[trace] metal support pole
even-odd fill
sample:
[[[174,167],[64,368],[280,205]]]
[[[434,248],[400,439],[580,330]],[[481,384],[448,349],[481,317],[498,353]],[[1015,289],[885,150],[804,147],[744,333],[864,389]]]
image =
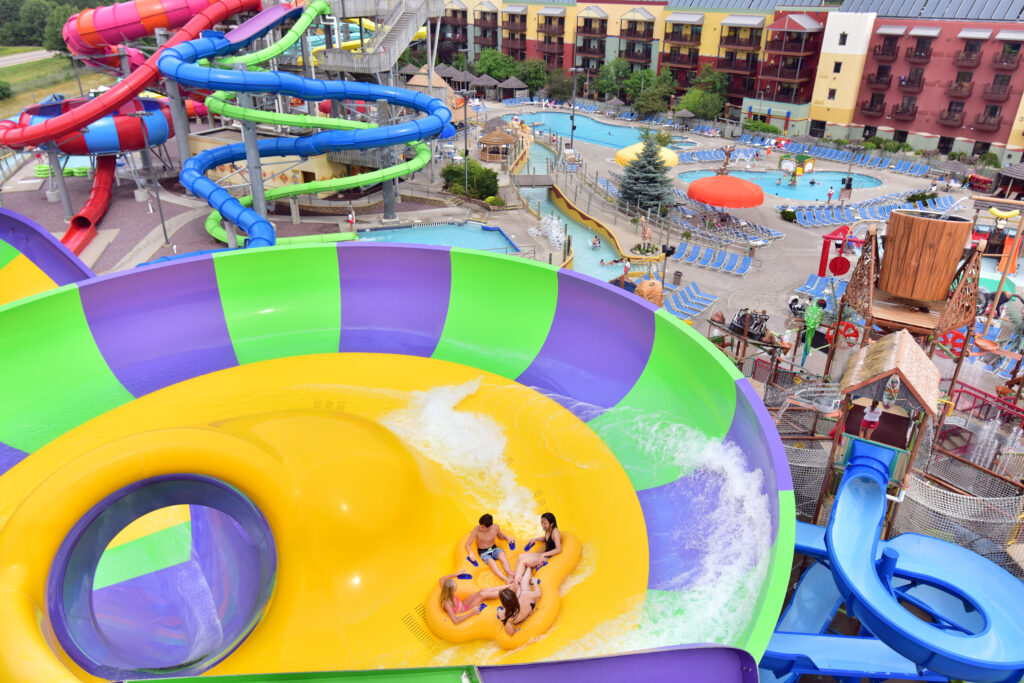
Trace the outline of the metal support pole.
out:
[[[246,162],[253,202],[252,208],[263,217],[267,218],[267,206],[263,181],[261,160],[259,155],[257,126],[253,121],[240,121],[246,156]],[[240,107],[249,109],[253,107],[253,97],[248,93],[238,93],[237,98]],[[234,70],[245,70],[246,66],[242,63],[235,63]]]
[[[55,180],[65,217],[65,221],[70,221],[73,215],[73,210],[65,181],[59,159],[59,154],[55,141],[51,140],[46,143],[51,171]]]
[[[164,83],[169,97],[169,103],[179,159],[179,169],[191,156],[189,145],[189,119],[183,97],[177,84],[166,79]],[[157,28],[155,32],[156,41],[158,46],[164,45],[170,36],[167,28]]]
[[[80,96],[84,96],[84,90],[81,82],[77,56],[72,56],[72,61],[74,69],[75,76],[80,94]]]
[[[391,220],[396,219],[395,200],[394,186],[391,180],[384,180],[382,183],[382,193],[384,214],[383,216],[384,220]],[[378,123],[382,127],[386,126],[389,119],[390,109],[388,101],[380,98],[377,102]],[[382,163],[386,163],[386,158],[388,154],[388,148],[382,148],[381,153]]]

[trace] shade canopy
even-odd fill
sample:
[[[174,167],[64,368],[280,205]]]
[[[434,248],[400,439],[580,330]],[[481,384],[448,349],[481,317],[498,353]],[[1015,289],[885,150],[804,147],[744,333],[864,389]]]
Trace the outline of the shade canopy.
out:
[[[405,75],[414,75],[418,73],[419,69],[415,65],[411,64],[407,64],[400,69],[400,74]]]
[[[673,12],[665,20],[666,23],[696,25],[702,25],[704,22],[704,13],[684,12]]]
[[[484,74],[477,77],[470,83],[475,86],[488,87],[493,87],[499,85],[498,81],[488,74]]]
[[[675,117],[682,118],[692,118],[696,115],[684,108],[679,110],[675,112]]]
[[[503,88],[510,89],[527,89],[528,86],[520,80],[514,77],[510,77],[503,82],[499,85]]]
[[[688,196],[695,200],[715,207],[736,208],[746,208],[760,206],[764,200],[764,193],[761,187],[754,183],[740,178],[728,175],[715,175],[690,182],[687,192]]]
[[[824,26],[808,15],[804,14],[791,14],[785,16],[768,26],[768,30],[790,32],[810,33],[824,31]]]
[[[622,100],[617,97],[613,97],[605,102],[606,105],[613,106],[622,106],[625,104]]]
[[[501,130],[493,130],[480,137],[478,141],[480,144],[493,145],[509,145],[515,143],[516,138]]]
[[[1007,177],[1020,180],[1024,180],[1024,163],[1020,164],[1016,164],[1004,167],[999,169],[998,173]]]
[[[640,142],[622,149],[615,154],[615,159],[618,164],[625,166],[638,157],[644,146],[644,142]],[[659,150],[659,156],[667,168],[674,168],[679,162],[678,155],[674,152],[662,146]]]
[[[607,19],[609,15],[602,9],[598,6],[592,4],[576,14],[577,18]]]
[[[936,166],[937,170],[955,173],[966,173],[972,170],[970,166],[962,162],[955,160],[948,160]]]

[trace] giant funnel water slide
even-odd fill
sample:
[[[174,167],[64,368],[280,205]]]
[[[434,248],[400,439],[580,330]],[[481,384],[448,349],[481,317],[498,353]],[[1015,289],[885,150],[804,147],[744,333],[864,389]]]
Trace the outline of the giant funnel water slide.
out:
[[[316,0],[303,11],[279,6],[268,9],[223,37],[211,35],[166,51],[158,64],[164,75],[185,86],[219,90],[205,100],[208,107],[219,115],[262,123],[328,130],[301,138],[261,140],[258,144],[260,157],[313,156],[340,149],[368,149],[405,143],[416,149],[415,158],[390,167],[348,177],[290,185],[265,191],[268,199],[335,191],[382,182],[412,173],[428,164],[431,152],[422,139],[453,134],[450,112],[439,99],[407,90],[351,81],[321,81],[278,72],[248,72],[206,66],[207,59],[236,52],[280,23],[303,13],[278,43],[253,54],[215,62],[227,67],[238,62],[250,66],[272,59],[294,44],[319,15],[331,13],[325,0]],[[199,153],[183,166],[180,181],[192,193],[208,201],[215,210],[206,223],[208,233],[226,242],[220,222],[223,216],[246,232],[246,246],[268,246],[277,242],[271,223],[251,209],[252,197],[237,199],[204,175],[212,168],[245,159],[245,143],[237,143]],[[391,104],[426,113],[423,119],[380,128],[366,123],[306,115],[288,115],[250,110],[230,103],[233,92],[253,92],[283,94],[314,101],[333,99],[387,100]],[[292,238],[288,241],[325,240],[323,236]]]
[[[0,208],[0,306],[43,291],[93,277],[93,272],[65,246],[58,241],[46,230],[33,221],[12,211]],[[0,452],[0,470],[5,470],[2,451]]]
[[[785,454],[770,417],[745,378],[703,337],[662,310],[605,283],[543,264],[469,250],[352,242],[214,252],[76,282],[0,308],[0,533],[0,681],[66,683],[175,676],[260,674],[250,681],[305,681],[296,671],[358,671],[380,680],[566,681],[687,680],[751,683],[780,610],[792,561],[795,504]],[[509,650],[483,639],[460,644],[440,640],[423,620],[426,601],[439,576],[450,573],[457,544],[484,510],[520,540],[536,535],[539,514],[549,509],[582,545],[582,558],[560,586],[540,570],[547,602],[558,614],[548,630],[529,637],[529,618]],[[476,618],[496,625],[493,603]]]
[[[1024,673],[1024,624],[1019,615],[1024,600],[1024,584],[996,564],[964,548],[939,539],[916,534],[903,534],[888,542],[878,539],[887,508],[886,488],[895,451],[881,445],[857,440],[853,442],[851,457],[838,490],[827,529],[798,523],[796,550],[828,563],[831,569],[832,591],[845,602],[847,613],[858,619],[870,637],[844,638],[823,634],[831,615],[811,613],[822,608],[821,600],[813,607],[790,604],[761,666],[784,674],[793,671],[828,675],[925,680],[961,679],[976,682],[1017,682]],[[932,624],[914,615],[900,603],[908,603],[929,616]],[[828,593],[828,586],[812,577],[813,593]],[[828,576],[817,570],[818,579]]]

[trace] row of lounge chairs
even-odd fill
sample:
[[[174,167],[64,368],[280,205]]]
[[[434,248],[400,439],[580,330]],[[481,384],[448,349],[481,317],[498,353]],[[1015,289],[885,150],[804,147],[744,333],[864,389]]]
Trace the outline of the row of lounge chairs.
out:
[[[662,282],[659,275],[645,274],[639,278],[639,283],[648,280],[652,280],[663,283],[664,305],[668,311],[685,320],[690,320],[704,312],[718,297],[701,290],[695,280],[682,287]]]
[[[918,202],[875,206],[869,205],[855,209],[850,207],[820,207],[795,210],[797,223],[804,227],[820,227],[850,223],[862,219],[886,221],[892,212],[899,209],[913,210],[944,211],[952,207],[955,202],[953,197],[947,195],[934,199],[930,199],[925,202]]]
[[[705,124],[701,124],[694,127],[690,132],[708,137],[721,137],[721,129],[715,126]]]
[[[823,276],[812,274],[807,277],[806,282],[795,290],[797,293],[809,296],[812,300],[824,297],[828,294],[830,287],[834,285],[836,299],[840,298],[848,286],[848,282],[835,277]]]
[[[886,157],[864,153],[855,154],[849,150],[798,143],[792,143],[785,148],[787,153],[805,154],[826,160],[841,163],[849,163],[871,169],[888,170],[917,177],[926,176],[930,171],[930,167],[926,164],[908,160],[898,161],[890,157]]]
[[[687,247],[686,243],[681,243],[672,259],[690,265],[707,268],[738,276],[746,275],[749,271],[753,260],[748,256],[743,256],[735,252],[731,252],[710,247],[706,247],[693,243]]]
[[[707,149],[705,150],[698,150],[691,152],[683,151],[678,154],[679,158],[682,163],[704,163],[725,161],[725,153],[723,149]],[[758,150],[751,148],[736,148],[733,152],[731,158],[738,160],[754,159],[758,154]]]

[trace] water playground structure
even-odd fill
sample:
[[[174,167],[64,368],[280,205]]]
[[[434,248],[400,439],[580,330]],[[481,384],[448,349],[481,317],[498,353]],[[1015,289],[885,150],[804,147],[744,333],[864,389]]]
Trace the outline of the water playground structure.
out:
[[[181,120],[180,89],[208,91],[206,107],[243,122],[305,127],[307,136],[246,140],[194,155],[181,167],[181,184],[215,209],[206,227],[245,248],[188,255],[97,278],[70,250],[29,218],[0,209],[0,214],[0,556],[0,680],[22,683],[234,676],[255,680],[339,679],[493,681],[754,680],[791,679],[805,673],[1010,682],[1024,674],[1024,637],[1013,609],[1024,597],[1020,582],[988,559],[946,541],[909,534],[881,540],[894,483],[908,470],[906,451],[851,440],[825,527],[799,523],[786,451],[769,411],[730,359],[678,318],[640,297],[570,270],[473,250],[365,242],[336,235],[319,243],[285,242],[255,205],[268,199],[393,179],[428,163],[427,141],[451,135],[451,113],[439,99],[393,86],[259,70],[334,10],[323,1],[300,8],[236,0],[179,5],[124,4],[72,18],[68,42],[103,68],[112,67],[117,43],[141,37],[161,25],[183,27],[149,58],[126,51],[132,75],[99,97],[0,129],[0,144],[21,147],[55,144],[125,107],[159,78],[168,78],[170,119]],[[542,593],[529,620],[511,634],[500,627],[493,598],[472,620],[456,626],[439,613],[438,578],[454,573],[461,596],[500,581],[460,545],[479,514],[490,511],[519,545],[501,542],[513,565],[546,510],[555,511],[566,538],[564,552],[537,571]],[[410,148],[412,159],[357,176],[292,185],[238,198],[206,176],[217,164],[398,146]],[[252,95],[386,103],[410,116],[383,124],[264,111],[251,105]],[[340,56],[374,72],[395,36],[414,36],[433,7],[399,3],[375,41],[386,50]],[[919,357],[920,373],[904,382],[923,423],[939,414],[937,384]],[[826,629],[841,601],[873,637],[839,639]],[[780,621],[795,549],[815,559]],[[898,364],[845,387],[911,400],[888,386]],[[913,354],[899,330],[876,350]],[[288,23],[283,35],[258,51],[251,46]],[[903,608],[909,602],[932,617],[929,624]],[[544,227],[556,243],[557,220]],[[226,34],[208,30],[235,21]]]

